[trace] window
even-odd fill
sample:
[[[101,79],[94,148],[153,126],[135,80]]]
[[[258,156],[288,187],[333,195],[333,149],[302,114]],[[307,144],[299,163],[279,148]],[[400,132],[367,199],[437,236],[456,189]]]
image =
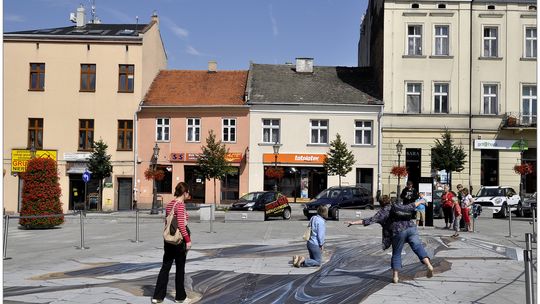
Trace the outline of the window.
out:
[[[419,4],[417,3],[413,3],[411,6],[411,8],[415,9],[418,8],[419,8]]]
[[[498,28],[496,27],[484,27],[483,36],[483,57],[498,57]]]
[[[498,85],[496,84],[484,84],[483,87],[483,114],[497,114],[498,102]]]
[[[522,85],[522,106],[521,121],[523,125],[529,125],[537,123],[537,89],[536,85]]]
[[[417,56],[422,55],[422,25],[409,25],[408,28],[408,34],[407,38],[408,42],[408,55],[413,55]]]
[[[30,86],[29,90],[43,91],[44,89],[45,73],[45,63],[30,63]]]
[[[170,127],[169,122],[169,118],[157,118],[156,121],[156,140],[159,141],[169,141]]]
[[[188,118],[187,121],[187,141],[190,142],[200,142],[200,130],[201,132],[200,118]]]
[[[171,194],[173,189],[172,184],[173,179],[172,166],[168,165],[158,165],[157,164],[156,169],[164,172],[164,177],[163,179],[158,181],[156,179],[156,192],[158,193],[162,193]]]
[[[355,121],[355,144],[358,145],[371,145],[372,143],[372,122],[370,121]]]
[[[438,4],[438,6],[437,7],[441,9],[442,9],[446,8],[446,4]]]
[[[95,91],[96,79],[96,65],[94,64],[81,64],[81,72],[80,77],[81,75],[80,84],[80,91],[90,92],[94,92]]]
[[[280,138],[279,134],[280,130],[280,120],[278,119],[264,119],[262,120],[263,124],[263,143],[271,143],[280,142]]]
[[[118,123],[118,133],[117,150],[120,150],[131,151],[133,147],[133,121],[131,120],[119,120]]]
[[[29,118],[28,131],[28,149],[31,149],[33,147],[36,149],[43,149],[43,119],[41,118]]]
[[[434,55],[443,56],[448,56],[449,54],[449,26],[445,25],[436,25],[435,28],[435,33],[434,37],[435,41],[434,51]]]
[[[79,139],[78,150],[83,151],[91,151],[93,147],[94,133],[94,120],[92,119],[80,119],[79,122]]]
[[[222,126],[223,130],[222,141],[225,142],[236,142],[236,119],[228,118],[224,118],[222,121]]]
[[[119,65],[119,86],[118,91],[121,92],[133,92],[134,90],[134,65]]]
[[[537,56],[537,31],[536,27],[526,27],[525,30],[525,58],[536,58]]]
[[[328,142],[328,120],[311,120],[310,123],[311,144],[327,144]]]
[[[448,95],[449,93],[449,84],[447,83],[435,83],[434,86],[434,113],[449,113]]]
[[[406,108],[407,113],[420,113],[421,111],[421,94],[422,84],[420,83],[407,83],[406,85],[407,89],[406,94],[406,102],[407,110]]]

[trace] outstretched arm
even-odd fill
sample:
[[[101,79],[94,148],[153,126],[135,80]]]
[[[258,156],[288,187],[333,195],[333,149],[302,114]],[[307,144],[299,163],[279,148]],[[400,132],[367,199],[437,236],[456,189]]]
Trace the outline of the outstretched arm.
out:
[[[363,220],[359,220],[357,221],[347,221],[344,223],[348,225],[349,228],[352,225],[363,225]]]

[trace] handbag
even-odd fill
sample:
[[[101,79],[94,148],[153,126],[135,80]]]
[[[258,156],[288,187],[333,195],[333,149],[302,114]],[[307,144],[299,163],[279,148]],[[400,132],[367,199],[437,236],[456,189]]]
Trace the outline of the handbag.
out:
[[[177,202],[176,200],[170,212],[167,216],[163,233],[163,237],[166,242],[175,245],[177,245],[181,243],[183,239],[180,230],[177,226],[176,207]]]
[[[311,227],[311,220],[303,235],[303,240],[308,241],[310,239],[312,230]]]

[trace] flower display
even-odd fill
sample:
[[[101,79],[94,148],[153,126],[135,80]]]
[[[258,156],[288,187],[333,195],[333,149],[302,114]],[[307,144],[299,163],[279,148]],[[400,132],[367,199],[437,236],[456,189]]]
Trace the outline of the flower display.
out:
[[[265,171],[265,175],[270,178],[279,179],[280,179],[284,176],[284,172],[283,168],[276,168],[270,167]]]
[[[390,173],[395,176],[400,178],[408,175],[408,174],[407,170],[405,166],[393,166]]]
[[[160,169],[155,169],[155,170],[150,167],[149,168],[145,170],[144,175],[147,180],[151,180],[153,179],[157,181],[160,181],[164,179],[165,175],[164,171]]]
[[[514,171],[516,174],[525,175],[535,172],[532,164],[528,163],[522,163],[524,164],[515,165],[514,167]]]

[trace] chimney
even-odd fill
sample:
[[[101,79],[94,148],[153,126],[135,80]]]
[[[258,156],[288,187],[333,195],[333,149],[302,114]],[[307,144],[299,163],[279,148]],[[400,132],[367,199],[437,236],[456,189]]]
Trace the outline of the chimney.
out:
[[[76,19],[77,27],[82,27],[86,25],[86,21],[85,8],[81,5],[78,9],[77,7]]]
[[[159,24],[159,18],[157,14],[157,12],[158,11],[154,10],[152,15],[151,17],[151,21]]]
[[[217,72],[217,62],[212,60],[208,62],[208,71],[209,73],[213,73]]]
[[[296,72],[299,73],[313,73],[313,58],[296,58]]]

